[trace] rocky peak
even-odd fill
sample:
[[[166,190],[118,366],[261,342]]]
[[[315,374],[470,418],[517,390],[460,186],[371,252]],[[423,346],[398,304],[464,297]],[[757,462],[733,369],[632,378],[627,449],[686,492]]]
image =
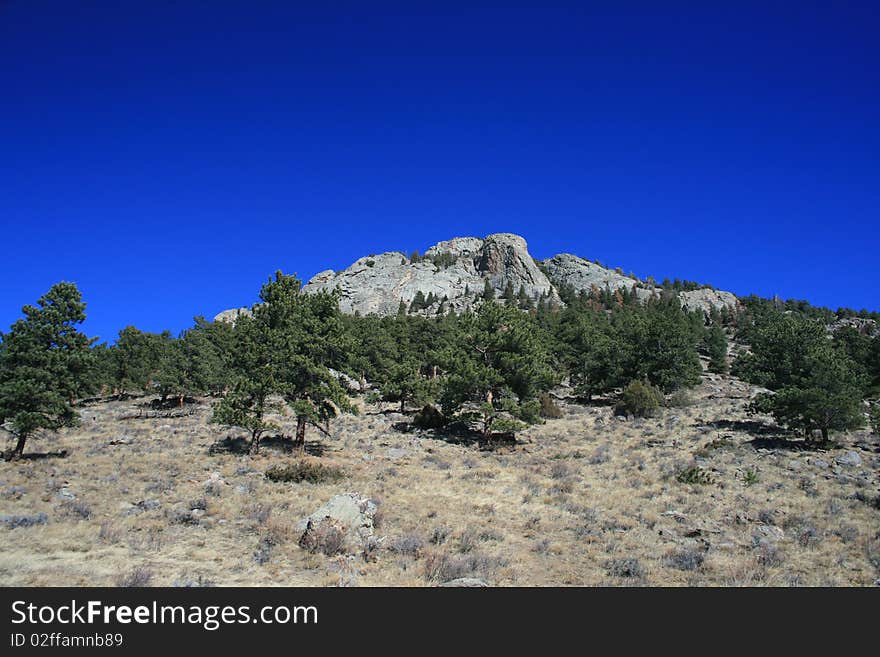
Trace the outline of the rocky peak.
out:
[[[408,308],[420,291],[425,298],[433,297],[433,303],[417,312],[434,315],[442,309],[459,311],[471,307],[488,282],[499,297],[510,284],[516,294],[522,288],[529,297],[537,301],[542,295],[555,296],[555,289],[528,252],[526,241],[520,236],[500,232],[483,238],[459,237],[438,243],[428,249],[422,259],[413,261],[397,251],[361,258],[341,272],[324,271],[312,278],[303,289],[307,292],[339,288],[342,295],[340,305],[343,312],[351,313],[388,315],[397,313],[402,301]]]
[[[345,313],[392,315],[397,313],[402,302],[408,310],[419,294],[432,302],[414,310],[417,314],[430,315],[451,311],[462,312],[478,304],[487,282],[499,298],[509,286],[518,295],[521,289],[536,303],[542,297],[560,304],[557,286],[569,286],[576,290],[635,288],[637,296],[643,300],[660,293],[659,289],[572,254],[559,254],[538,264],[531,256],[525,239],[512,233],[497,233],[484,237],[458,237],[438,243],[428,249],[423,257],[412,260],[402,253],[396,251],[362,257],[342,271],[325,270],[313,276],[303,288],[306,293],[337,288],[341,291],[340,308]],[[678,293],[683,307],[708,313],[712,308],[735,307],[738,302],[733,294],[706,288]],[[241,309],[221,312],[215,319],[233,321]]]

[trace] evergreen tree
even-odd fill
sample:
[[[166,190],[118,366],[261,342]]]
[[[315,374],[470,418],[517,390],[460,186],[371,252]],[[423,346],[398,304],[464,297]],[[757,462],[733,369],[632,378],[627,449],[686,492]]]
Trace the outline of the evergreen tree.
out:
[[[389,401],[399,401],[401,414],[405,413],[406,404],[411,403],[421,406],[433,400],[436,393],[436,381],[422,375],[420,363],[412,358],[408,358],[400,362],[396,362],[391,366],[386,383],[382,387],[383,398]]]
[[[409,308],[409,312],[412,313],[417,312],[426,308],[427,306],[427,301],[423,292],[420,290],[418,290],[411,303]]]
[[[308,423],[325,432],[322,425],[342,412],[355,412],[343,387],[329,368],[342,366],[348,346],[338,305],[339,291],[303,294],[298,278],[277,273],[260,291],[261,303],[254,306],[252,318],[237,324],[232,365],[235,381],[232,392],[215,407],[215,421],[251,430],[251,453],[258,451],[260,436],[274,425],[265,418],[273,407],[269,400],[275,395],[279,396],[297,418],[296,441],[302,448]]]
[[[160,365],[160,347],[162,339],[160,336],[143,332],[132,326],[128,326],[120,331],[117,341],[112,350],[114,358],[114,373],[113,377],[117,394],[122,395],[131,390],[148,390],[152,384],[154,378]]]
[[[483,292],[481,296],[483,300],[488,301],[494,300],[495,296],[495,291],[489,280],[485,279]]]
[[[516,297],[515,296],[513,285],[511,281],[507,281],[503,292],[502,297],[505,301],[507,305],[513,305]]]
[[[709,371],[714,373],[725,374],[728,370],[727,354],[728,342],[724,331],[719,324],[713,324],[705,331],[704,342],[704,347],[709,358]]]
[[[791,381],[774,392],[759,395],[753,405],[753,410],[771,413],[777,421],[792,429],[802,430],[808,439],[814,430],[820,430],[823,441],[827,441],[831,430],[842,431],[859,428],[864,425],[864,414],[862,404],[862,394],[865,380],[855,373],[854,363],[839,349],[835,349],[829,341],[812,346],[804,358],[805,370],[794,376]]]
[[[828,440],[829,432],[858,428],[864,424],[862,401],[867,379],[846,352],[846,345],[829,339],[823,320],[796,313],[788,313],[771,308],[761,314],[747,332],[751,341],[751,352],[738,358],[734,365],[736,373],[751,382],[765,387],[772,391],[758,396],[752,406],[753,411],[770,413],[779,422],[792,429],[802,431],[808,439],[815,430],[820,430],[824,440]]]
[[[94,390],[95,382],[90,346],[93,342],[76,328],[85,320],[85,305],[75,284],[62,282],[55,285],[39,299],[36,306],[26,305],[22,310],[24,317],[15,322],[0,343],[0,422],[11,425],[10,431],[18,439],[11,458],[20,458],[28,439],[39,430],[53,430],[78,424],[78,415],[73,407],[77,398]]]
[[[444,412],[449,415],[464,411],[464,418],[480,418],[484,438],[490,438],[494,430],[513,430],[520,425],[512,417],[531,422],[538,420],[539,406],[536,400],[537,394],[548,389],[556,379],[550,356],[542,346],[538,330],[529,316],[516,309],[487,302],[475,313],[462,317],[454,345],[446,354],[448,373],[443,382],[441,401]]]

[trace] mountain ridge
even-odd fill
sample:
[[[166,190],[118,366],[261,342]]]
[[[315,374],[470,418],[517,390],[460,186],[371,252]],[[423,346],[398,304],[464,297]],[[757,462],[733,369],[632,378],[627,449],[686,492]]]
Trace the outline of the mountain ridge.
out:
[[[397,250],[363,256],[343,270],[328,269],[315,274],[302,288],[307,293],[340,289],[340,307],[343,313],[386,316],[397,314],[403,306],[411,314],[429,315],[465,311],[479,304],[488,290],[496,298],[512,294],[533,304],[541,302],[563,306],[559,288],[565,287],[576,291],[632,289],[641,301],[660,294],[663,288],[605,267],[574,254],[562,253],[543,260],[532,258],[524,237],[511,233],[495,233],[482,237],[456,237],[433,244],[422,256],[411,257]],[[734,293],[704,287],[676,292],[683,308],[710,313],[712,309],[735,308],[739,302]],[[225,310],[214,317],[215,321],[230,320],[247,308]]]

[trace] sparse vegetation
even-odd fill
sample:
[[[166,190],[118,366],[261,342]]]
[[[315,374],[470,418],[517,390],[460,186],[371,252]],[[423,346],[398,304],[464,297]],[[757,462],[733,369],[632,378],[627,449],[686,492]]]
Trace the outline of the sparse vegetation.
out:
[[[296,483],[309,483],[314,484],[338,481],[346,477],[344,473],[340,468],[308,460],[302,460],[282,465],[272,465],[265,473],[266,478],[273,482]]]
[[[529,299],[523,287],[473,289],[476,312],[431,316],[341,316],[337,294],[302,295],[298,279],[279,274],[262,289],[261,304],[230,322],[197,321],[179,336],[124,328],[116,344],[96,346],[76,329],[85,312],[75,287],[53,288],[0,342],[0,420],[12,439],[42,437],[51,451],[31,454],[15,446],[0,485],[0,570],[9,584],[77,583],[140,586],[201,582],[206,571],[217,584],[297,584],[434,585],[465,577],[491,584],[872,584],[878,573],[874,536],[880,495],[871,438],[859,429],[867,414],[876,433],[880,413],[876,402],[878,338],[866,332],[830,332],[824,311],[798,305],[766,306],[752,300],[741,313],[690,314],[671,293],[640,301],[645,289],[565,291],[566,307],[554,307],[552,294]],[[384,502],[372,517],[371,534],[355,541],[335,522],[320,522],[304,533],[299,522],[336,495],[350,490]],[[49,358],[35,346],[49,333],[72,347]],[[30,382],[58,378],[52,393],[27,399]],[[306,425],[333,439],[305,445]],[[445,299],[430,294],[421,309],[442,307]],[[728,348],[735,357],[731,376],[724,376]],[[796,432],[814,442],[787,442]],[[234,428],[219,439],[217,423]]]

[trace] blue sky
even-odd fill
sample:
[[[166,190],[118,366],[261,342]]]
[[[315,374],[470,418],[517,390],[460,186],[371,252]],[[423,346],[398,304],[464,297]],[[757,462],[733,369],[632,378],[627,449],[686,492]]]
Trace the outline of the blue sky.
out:
[[[305,279],[326,268],[342,269],[361,255],[389,250],[422,250],[443,238],[505,231],[523,234],[536,258],[568,251],[646,276],[691,278],[742,294],[803,298],[820,305],[880,309],[880,156],[880,12],[868,3],[504,3],[86,2],[0,0],[0,325],[4,330],[55,281],[77,281],[88,304],[87,332],[110,340],[127,323],[147,330],[184,329],[194,317],[254,302],[260,285],[277,268]]]

